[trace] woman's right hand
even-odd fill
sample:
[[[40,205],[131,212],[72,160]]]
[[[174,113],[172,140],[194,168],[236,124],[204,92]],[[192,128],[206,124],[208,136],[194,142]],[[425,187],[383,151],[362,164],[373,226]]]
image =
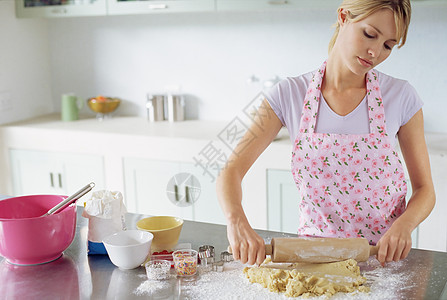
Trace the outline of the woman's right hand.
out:
[[[264,261],[265,257],[265,245],[264,241],[252,228],[249,224],[246,218],[242,218],[228,223],[227,228],[227,236],[231,246],[234,259],[250,265],[260,265]]]

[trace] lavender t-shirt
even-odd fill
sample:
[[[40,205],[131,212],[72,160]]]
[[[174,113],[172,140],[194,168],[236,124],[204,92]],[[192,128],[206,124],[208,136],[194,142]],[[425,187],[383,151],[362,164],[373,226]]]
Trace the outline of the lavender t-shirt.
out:
[[[394,78],[390,76],[375,70],[378,73],[379,85],[384,105],[387,134],[397,145],[397,135],[400,127],[406,124],[423,105],[422,101],[413,87],[407,81]],[[284,126],[288,129],[292,143],[294,142],[299,131],[301,115],[304,100],[310,80],[312,79],[313,71],[296,77],[289,77],[281,81],[265,93],[268,102]],[[359,105],[351,112],[347,115],[343,116],[339,115],[332,110],[321,95],[321,96],[315,132],[324,133],[353,134],[360,134],[369,133],[369,124],[367,100],[366,96]]]

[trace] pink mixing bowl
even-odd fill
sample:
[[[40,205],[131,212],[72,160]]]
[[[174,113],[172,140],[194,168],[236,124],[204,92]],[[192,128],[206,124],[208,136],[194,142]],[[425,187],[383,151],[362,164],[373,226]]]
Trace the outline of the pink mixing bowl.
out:
[[[67,197],[55,195],[31,195],[26,196],[10,198],[0,201],[0,255],[6,258],[7,261],[13,264],[24,265],[29,265],[40,264],[52,261],[60,257],[65,249],[70,245],[74,238],[76,226],[76,205],[72,204],[58,213],[42,217],[46,212]]]

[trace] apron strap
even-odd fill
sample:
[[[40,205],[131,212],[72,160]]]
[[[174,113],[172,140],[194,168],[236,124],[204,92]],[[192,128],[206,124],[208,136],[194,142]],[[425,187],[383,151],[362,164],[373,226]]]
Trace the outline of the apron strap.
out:
[[[325,61],[319,69],[314,73],[305,96],[301,117],[299,132],[302,133],[314,133],[315,131],[319,105],[321,94],[321,86],[323,79],[327,62]],[[374,70],[370,70],[367,74],[366,78],[367,98],[370,133],[381,133],[386,134],[385,117],[384,108],[379,86],[377,74]]]
[[[321,96],[321,85],[323,78],[327,62],[325,60],[321,67],[314,73],[305,96],[300,123],[300,133],[314,133],[318,111],[319,103]]]
[[[370,70],[367,74],[367,97],[369,121],[370,129],[370,133],[380,133],[386,135],[385,116],[385,112],[382,98],[379,86],[378,77],[376,71]]]

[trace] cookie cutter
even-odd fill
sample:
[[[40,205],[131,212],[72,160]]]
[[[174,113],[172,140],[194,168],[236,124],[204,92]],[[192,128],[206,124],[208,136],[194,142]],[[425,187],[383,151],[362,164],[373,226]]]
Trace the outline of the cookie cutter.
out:
[[[234,261],[233,255],[227,251],[223,251],[222,253],[221,251],[221,262],[222,260],[225,264],[225,262],[229,262]]]
[[[200,259],[200,268],[203,272],[207,272],[211,270],[213,268],[214,260],[214,247],[210,245],[203,245],[199,247],[198,255]]]

